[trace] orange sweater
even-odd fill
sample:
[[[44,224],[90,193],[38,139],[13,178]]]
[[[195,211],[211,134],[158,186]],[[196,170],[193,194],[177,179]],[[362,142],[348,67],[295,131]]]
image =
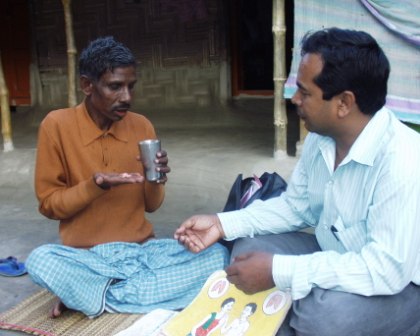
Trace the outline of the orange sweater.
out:
[[[164,198],[164,185],[146,182],[141,184],[117,186],[105,191],[94,183],[93,174],[97,172],[140,172],[143,176],[143,168],[140,162],[135,159],[138,154],[138,141],[157,137],[152,124],[143,116],[130,112],[120,121],[114,122],[109,130],[105,132],[99,129],[89,116],[83,102],[77,107],[51,111],[42,122],[39,129],[35,177],[35,188],[40,212],[48,218],[60,220],[60,234],[63,244],[75,247],[90,247],[97,244],[115,241],[134,242],[141,242],[154,235],[152,225],[145,217],[145,211],[152,212],[159,208]]]

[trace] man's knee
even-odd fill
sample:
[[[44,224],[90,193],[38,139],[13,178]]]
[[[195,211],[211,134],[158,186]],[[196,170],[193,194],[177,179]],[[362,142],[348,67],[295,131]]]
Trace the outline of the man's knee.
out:
[[[359,326],[351,316],[348,316],[348,309],[340,309],[344,307],[334,299],[332,299],[327,295],[325,296],[319,293],[314,297],[313,292],[309,296],[301,300],[294,302],[290,321],[290,325],[295,331],[298,336],[321,336],[354,335],[362,335],[361,330],[359,330]],[[326,293],[329,291],[323,291]]]
[[[51,260],[54,255],[53,251],[55,244],[47,244],[38,247],[33,250],[29,255],[25,262],[28,273],[31,277],[34,282],[40,284],[42,281],[40,276],[51,268]]]
[[[34,249],[29,255],[25,262],[25,264],[29,274],[33,273],[37,268],[37,266],[45,260],[47,255],[49,254],[49,250],[45,244]]]
[[[368,297],[342,292],[317,288],[313,288],[310,294],[306,297],[293,303],[290,325],[295,331],[296,335],[303,336],[323,336],[350,335],[355,336],[359,335],[370,336],[382,335],[386,336],[395,335],[412,335],[407,331],[418,322],[419,311],[417,298],[419,293],[415,285],[409,285],[401,294],[411,294],[411,300],[400,294],[392,296],[374,296]],[[409,307],[408,312],[396,307]]]
[[[238,255],[252,251],[258,251],[276,254],[283,254],[294,255],[314,253],[321,250],[314,235],[302,232],[290,232],[292,233],[287,233],[266,235],[256,236],[252,238],[248,237],[235,239],[232,251],[232,258]]]

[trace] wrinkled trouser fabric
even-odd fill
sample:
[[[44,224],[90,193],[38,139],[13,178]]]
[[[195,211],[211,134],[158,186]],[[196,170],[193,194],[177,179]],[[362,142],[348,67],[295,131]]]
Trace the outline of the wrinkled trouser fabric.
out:
[[[118,242],[98,245],[90,249],[79,249],[61,245],[51,244],[41,246],[32,251],[26,261],[28,272],[34,282],[58,296],[68,308],[80,311],[90,317],[96,317],[104,311],[126,313],[146,313],[158,308],[174,310],[181,309],[188,305],[196,296],[208,278],[212,273],[225,267],[228,261],[228,253],[225,247],[216,244],[200,253],[195,254],[188,251],[174,239],[154,239],[142,244]]]
[[[359,295],[317,288],[313,288],[311,292],[307,297],[293,302],[293,306],[276,336],[289,336],[293,335],[308,336],[420,336],[420,287],[411,283],[401,292],[395,295],[389,296],[384,295],[367,297]],[[252,238],[242,238],[235,241],[232,252],[231,258],[243,253],[256,250],[280,254],[298,255],[312,253],[321,250],[314,235],[300,232],[275,235],[259,236]]]

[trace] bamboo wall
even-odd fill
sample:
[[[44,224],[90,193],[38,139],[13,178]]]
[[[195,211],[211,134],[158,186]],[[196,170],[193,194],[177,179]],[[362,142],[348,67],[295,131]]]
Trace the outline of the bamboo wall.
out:
[[[186,104],[197,106],[206,106],[227,95],[226,70],[227,17],[225,1],[221,0],[106,0],[102,1],[86,0],[72,0],[73,20],[75,41],[78,54],[89,41],[99,36],[112,35],[132,49],[139,62],[139,84],[136,89],[135,106],[170,106]],[[32,0],[32,27],[35,57],[41,90],[39,97],[42,105],[62,107],[67,105],[67,71],[66,66],[67,56],[63,8],[61,1],[53,0]],[[83,96],[78,91],[78,99]]]

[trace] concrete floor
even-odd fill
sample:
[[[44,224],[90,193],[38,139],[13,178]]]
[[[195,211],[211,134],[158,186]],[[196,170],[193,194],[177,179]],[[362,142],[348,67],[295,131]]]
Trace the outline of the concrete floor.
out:
[[[237,175],[241,173],[246,177],[255,174],[260,175],[266,171],[271,172],[275,171],[287,180],[298,158],[285,155],[281,158],[273,159],[274,134],[272,125],[273,105],[272,99],[241,99],[228,106],[216,106],[209,108],[173,110],[152,110],[143,112],[154,124],[163,147],[167,150],[172,171],[168,176],[165,202],[157,212],[148,216],[154,224],[157,237],[171,237],[174,231],[183,220],[194,214],[220,212],[223,208],[230,188]],[[38,213],[33,188],[33,167],[35,155],[37,126],[36,114],[18,110],[12,115],[14,151],[4,153],[1,139],[0,144],[0,259],[13,255],[23,262],[32,249],[42,244],[50,242],[59,242],[57,231],[57,222],[45,218]],[[0,312],[7,310],[38,290],[27,275],[14,278],[0,277]],[[0,331],[0,335],[14,335],[20,333]]]

